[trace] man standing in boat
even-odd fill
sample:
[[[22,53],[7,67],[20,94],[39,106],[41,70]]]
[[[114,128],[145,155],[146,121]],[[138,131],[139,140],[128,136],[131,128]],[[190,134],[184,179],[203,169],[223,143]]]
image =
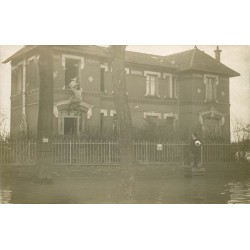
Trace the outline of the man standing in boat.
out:
[[[191,167],[197,169],[198,167],[199,160],[201,151],[201,141],[197,138],[197,134],[193,132],[192,137],[190,144],[191,163]]]

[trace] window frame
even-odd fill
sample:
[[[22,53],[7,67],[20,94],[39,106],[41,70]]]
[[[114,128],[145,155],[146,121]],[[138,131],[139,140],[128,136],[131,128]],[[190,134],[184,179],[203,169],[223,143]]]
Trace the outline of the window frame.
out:
[[[172,74],[167,73],[163,73],[163,79],[165,79],[169,78],[169,80],[167,84],[169,84],[169,86],[166,86],[165,92],[166,90],[166,92],[164,97],[170,99],[176,99],[178,98],[178,94],[177,91],[178,93],[177,80],[177,76]],[[169,87],[169,92],[168,94],[167,87]],[[175,79],[174,81],[172,80]]]
[[[73,60],[77,60],[79,61],[78,70],[78,74],[80,84],[81,82],[81,70],[83,70],[85,66],[85,58],[81,56],[78,56],[66,54],[62,54],[62,66],[64,70],[64,89],[69,89],[68,86],[71,83],[66,83],[66,60],[69,59]]]
[[[161,77],[161,73],[157,72],[149,71],[145,71],[144,74],[146,82],[146,92],[145,96],[157,97],[161,97],[159,95],[159,80]],[[152,94],[152,88],[151,81],[147,78],[151,77],[149,78],[154,77],[155,77],[155,92],[156,93]]]
[[[174,119],[173,122],[173,129],[176,129],[178,117],[178,114],[170,113],[164,113],[163,115],[163,119],[167,121],[168,118],[173,118]],[[167,127],[167,124],[166,125]]]

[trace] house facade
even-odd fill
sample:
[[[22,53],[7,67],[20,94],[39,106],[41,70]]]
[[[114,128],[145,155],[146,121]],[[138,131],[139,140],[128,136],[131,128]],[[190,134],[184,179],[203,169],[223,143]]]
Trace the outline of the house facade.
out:
[[[169,56],[162,56],[126,51],[126,78],[127,90],[134,131],[140,131],[146,128],[157,131],[165,131],[171,134],[179,129],[183,134],[189,136],[192,131],[200,131],[205,135],[214,135],[230,138],[230,115],[229,78],[240,75],[220,62],[220,51],[217,47],[215,59],[196,48]],[[87,134],[96,134],[117,133],[116,114],[113,95],[112,70],[109,58],[108,48],[97,46],[71,46],[53,46],[54,98],[54,135],[72,135],[81,136]],[[37,128],[39,93],[39,46],[26,46],[5,61],[4,63],[11,62],[12,75],[11,86],[11,134],[23,132],[36,135]]]

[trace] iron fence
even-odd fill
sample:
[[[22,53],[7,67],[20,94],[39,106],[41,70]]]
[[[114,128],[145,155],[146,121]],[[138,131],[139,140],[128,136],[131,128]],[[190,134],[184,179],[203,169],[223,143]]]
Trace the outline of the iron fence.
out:
[[[77,140],[53,140],[53,162],[57,165],[75,165],[98,164],[115,164],[119,163],[120,159],[119,145],[117,141]],[[134,158],[137,163],[165,163],[182,164],[189,161],[190,154],[189,148],[189,144],[183,143],[162,142],[144,141],[134,141],[133,146]],[[30,140],[15,140],[11,141],[0,141],[0,165],[31,165],[35,164],[36,158],[36,141]],[[201,155],[200,160],[204,163],[240,163],[245,161],[245,156],[250,150],[250,145],[210,143],[208,144],[203,144],[201,150]]]

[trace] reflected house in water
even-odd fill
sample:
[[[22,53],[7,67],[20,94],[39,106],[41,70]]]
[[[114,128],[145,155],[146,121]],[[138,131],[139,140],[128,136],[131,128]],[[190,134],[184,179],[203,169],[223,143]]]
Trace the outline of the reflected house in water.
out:
[[[230,116],[229,79],[240,74],[220,63],[220,56],[221,51],[217,46],[214,59],[195,46],[193,49],[176,54],[166,56],[162,56],[126,51],[126,73],[127,89],[133,124],[134,128],[142,128],[149,123],[155,126],[165,126],[173,129],[180,128],[190,132],[195,128],[201,129],[204,134],[212,132],[230,138]],[[113,99],[112,70],[109,57],[108,48],[97,46],[80,46],[75,45],[61,46],[53,46],[54,86],[54,134],[61,135],[81,135],[93,130],[101,134],[108,130],[117,130],[116,115]],[[14,134],[23,131],[35,135],[37,128],[38,109],[39,73],[38,63],[39,59],[39,46],[25,46],[3,63],[11,62],[12,73],[11,88],[11,133]]]

